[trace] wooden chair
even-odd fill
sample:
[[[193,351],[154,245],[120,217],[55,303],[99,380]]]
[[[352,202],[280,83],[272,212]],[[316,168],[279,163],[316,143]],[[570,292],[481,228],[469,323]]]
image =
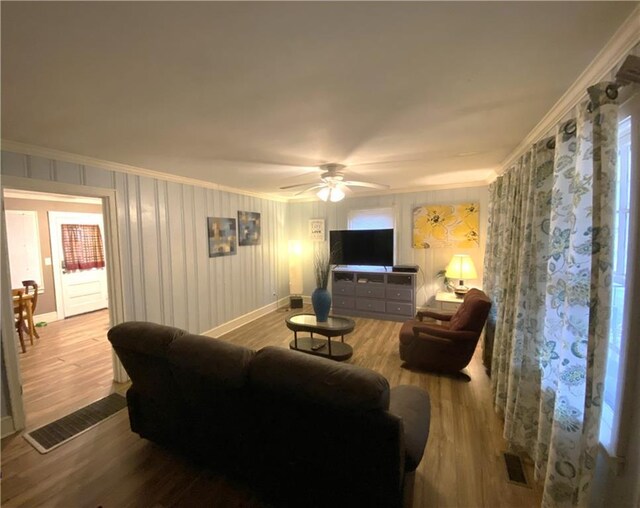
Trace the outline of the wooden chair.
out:
[[[24,323],[25,303],[23,299],[24,290],[20,289],[12,289],[12,294],[14,310],[15,326],[16,330],[18,334],[21,346],[22,352],[25,353],[26,351],[26,347],[24,341],[23,331],[24,327]]]
[[[38,284],[33,280],[23,280],[22,285],[24,286],[26,295],[33,294],[31,301],[26,304],[31,306],[28,318],[28,323],[30,335],[31,337],[35,335],[36,338],[40,338],[34,323],[33,321],[33,317],[35,314],[38,298]]]

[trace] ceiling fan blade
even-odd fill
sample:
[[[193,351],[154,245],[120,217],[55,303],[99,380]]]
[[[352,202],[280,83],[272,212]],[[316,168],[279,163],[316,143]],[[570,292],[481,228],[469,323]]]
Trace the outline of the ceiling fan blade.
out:
[[[316,184],[318,185],[313,185],[305,189],[294,194],[294,196],[298,196],[309,192],[313,190],[322,188],[327,186],[324,184]]]
[[[307,182],[305,183],[297,184],[280,187],[281,190],[285,190],[290,189],[307,186],[311,185],[315,185],[309,182]]]
[[[380,184],[368,182],[354,181],[343,181],[342,184],[347,186],[351,186],[364,187],[378,189],[388,189],[389,185],[384,184]]]

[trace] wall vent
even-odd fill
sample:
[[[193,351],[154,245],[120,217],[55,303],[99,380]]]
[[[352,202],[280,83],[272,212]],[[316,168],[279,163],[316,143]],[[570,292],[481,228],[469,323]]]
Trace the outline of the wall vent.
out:
[[[503,452],[508,480],[511,483],[530,488],[520,456],[509,452]]]

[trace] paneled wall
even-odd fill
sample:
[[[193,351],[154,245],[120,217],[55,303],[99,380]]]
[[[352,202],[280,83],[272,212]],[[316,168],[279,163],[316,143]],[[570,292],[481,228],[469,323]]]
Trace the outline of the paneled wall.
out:
[[[349,198],[337,203],[326,203],[318,201],[289,204],[289,217],[288,230],[290,239],[301,241],[303,248],[303,265],[304,294],[309,296],[315,287],[313,272],[313,251],[320,246],[308,240],[308,219],[325,219],[326,237],[330,229],[347,229],[348,214],[350,210],[392,207],[395,213],[396,250],[396,264],[415,264],[421,268],[418,278],[419,291],[417,301],[418,305],[424,305],[443,285],[442,279],[436,279],[435,274],[446,266],[454,253],[470,253],[478,272],[478,280],[468,281],[471,286],[481,286],[484,253],[487,230],[488,204],[488,186],[476,187],[374,196]],[[412,248],[412,223],[413,209],[423,205],[464,203],[467,202],[478,202],[480,207],[480,247],[469,249],[440,248],[418,249]]]
[[[2,174],[35,179],[114,189],[116,193],[119,237],[123,277],[125,320],[146,320],[180,327],[195,333],[206,331],[247,313],[272,303],[288,295],[288,273],[286,239],[287,204],[223,191],[204,188],[9,152],[2,152]],[[236,217],[239,210],[261,213],[262,243],[256,246],[238,246],[236,255],[213,258],[208,258],[207,217]]]

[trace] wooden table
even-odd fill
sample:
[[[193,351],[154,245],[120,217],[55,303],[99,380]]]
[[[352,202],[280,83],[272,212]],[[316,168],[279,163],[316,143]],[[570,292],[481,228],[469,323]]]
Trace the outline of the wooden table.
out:
[[[33,319],[33,312],[32,301],[34,296],[33,292],[29,294],[22,294],[22,300],[24,304],[29,335],[31,344],[33,344],[34,337],[39,338]],[[19,297],[14,295],[13,299],[14,303],[14,313],[17,313],[19,310],[16,305],[18,301]]]
[[[343,361],[351,357],[353,353],[352,347],[344,342],[344,335],[350,333],[355,328],[355,322],[351,319],[344,317],[329,316],[326,322],[317,322],[315,314],[295,314],[285,319],[287,327],[294,332],[294,340],[289,344],[290,349],[339,361]],[[298,332],[310,332],[310,337],[298,337]],[[314,338],[313,333],[326,337],[326,340]],[[331,338],[341,336],[341,342],[332,342]]]

